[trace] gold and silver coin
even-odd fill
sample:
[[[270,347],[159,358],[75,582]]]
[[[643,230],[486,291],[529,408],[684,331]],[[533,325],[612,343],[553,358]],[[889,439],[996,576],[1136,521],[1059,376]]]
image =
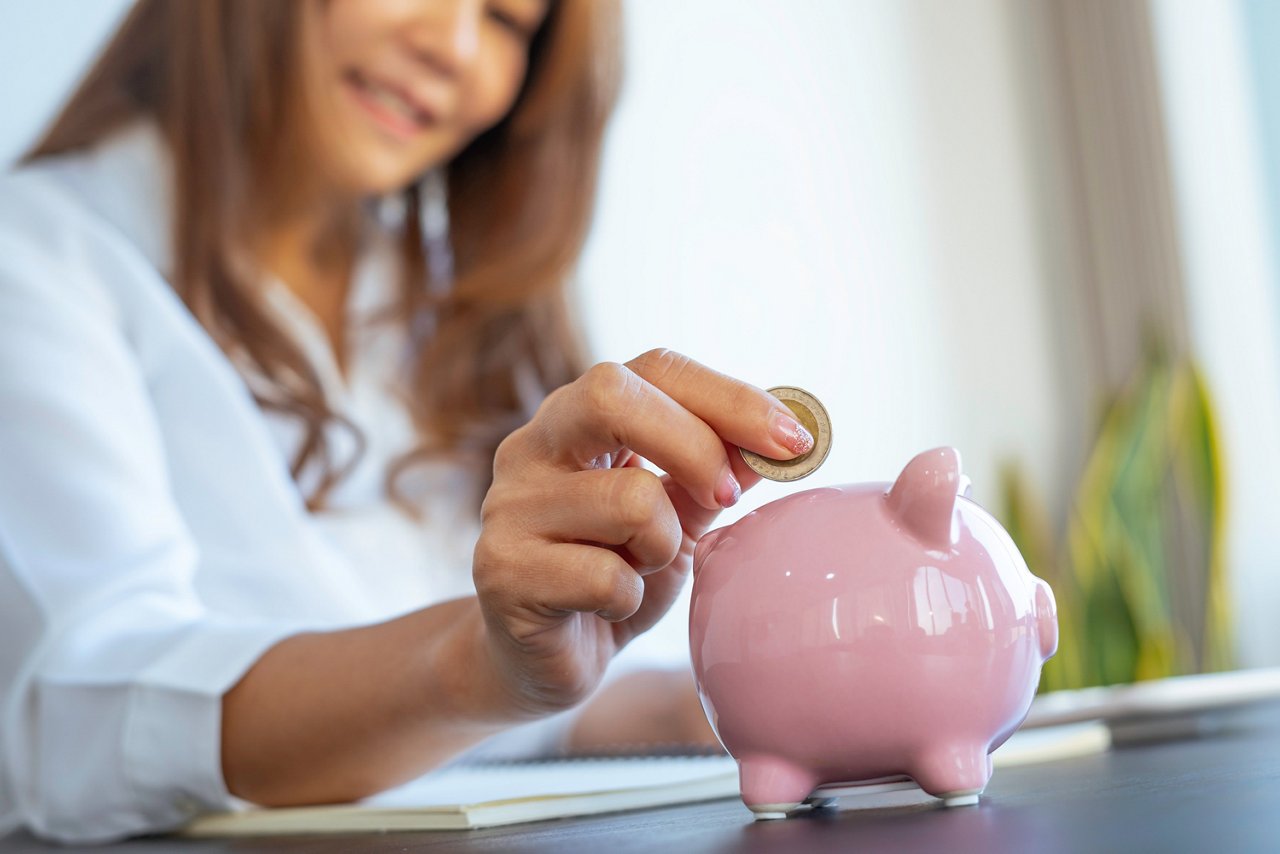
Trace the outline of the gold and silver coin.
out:
[[[744,449],[740,449],[741,455],[750,468],[767,479],[783,482],[799,480],[814,472],[824,461],[830,450],[832,435],[830,418],[825,408],[817,398],[808,392],[794,387],[781,386],[768,389],[768,392],[783,402],[814,438],[814,447],[808,452],[791,460],[774,460]]]

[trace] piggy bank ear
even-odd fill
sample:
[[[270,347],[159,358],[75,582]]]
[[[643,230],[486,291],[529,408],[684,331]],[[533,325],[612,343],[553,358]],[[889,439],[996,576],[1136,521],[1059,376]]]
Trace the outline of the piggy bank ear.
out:
[[[961,473],[959,452],[950,447],[941,447],[921,453],[908,463],[888,493],[887,500],[890,511],[917,540],[928,548],[947,550],[955,543],[958,535],[953,513],[957,496],[967,488],[968,480]]]

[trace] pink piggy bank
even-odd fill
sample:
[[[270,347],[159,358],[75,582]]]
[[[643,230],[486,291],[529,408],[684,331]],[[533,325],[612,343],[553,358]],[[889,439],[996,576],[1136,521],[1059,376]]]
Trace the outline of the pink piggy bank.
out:
[[[760,818],[779,818],[804,802],[823,803],[835,788],[912,780],[951,807],[976,803],[993,772],[989,754],[1012,734],[1027,714],[1043,663],[1056,651],[1058,635],[1054,598],[1048,584],[1032,575],[1008,534],[990,514],[968,498],[957,451],[941,447],[915,456],[894,483],[818,488],[784,497],[702,537],[695,550],[690,625],[692,660],[702,704],[723,745],[739,764],[741,799]]]

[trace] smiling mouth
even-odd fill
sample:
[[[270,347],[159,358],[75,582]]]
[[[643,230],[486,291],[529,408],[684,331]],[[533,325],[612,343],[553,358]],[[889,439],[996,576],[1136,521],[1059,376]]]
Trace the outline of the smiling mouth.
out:
[[[378,118],[382,124],[401,136],[428,129],[436,123],[436,118],[425,106],[414,100],[402,89],[372,80],[353,69],[345,75],[345,80],[352,88],[358,100]]]

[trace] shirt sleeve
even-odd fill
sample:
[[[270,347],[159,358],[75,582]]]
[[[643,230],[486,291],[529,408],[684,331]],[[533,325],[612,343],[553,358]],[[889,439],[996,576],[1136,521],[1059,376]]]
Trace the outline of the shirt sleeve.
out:
[[[298,628],[244,621],[205,608],[194,586],[200,558],[169,487],[163,436],[148,395],[147,376],[130,345],[129,322],[111,296],[111,277],[156,276],[140,258],[35,206],[18,217],[9,186],[0,185],[0,538],[0,832],[22,823],[44,837],[66,842],[102,841],[174,828],[200,811],[230,807],[220,767],[220,698],[268,647]]]

